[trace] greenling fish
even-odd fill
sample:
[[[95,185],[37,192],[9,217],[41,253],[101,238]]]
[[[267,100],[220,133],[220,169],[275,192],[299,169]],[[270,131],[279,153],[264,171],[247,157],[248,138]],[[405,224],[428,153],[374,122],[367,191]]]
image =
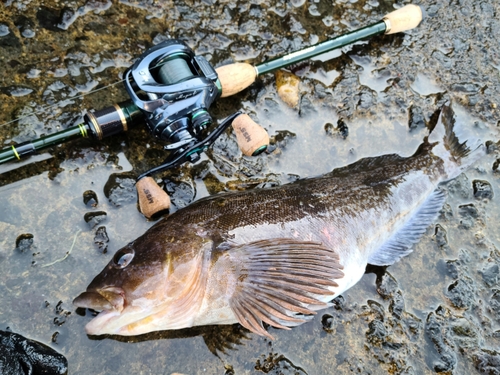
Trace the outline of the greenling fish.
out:
[[[390,265],[412,251],[412,247],[436,217],[444,202],[445,195],[438,187],[439,183],[454,178],[485,153],[484,147],[477,138],[459,132],[473,126],[458,126],[451,106],[445,106],[434,129],[411,158],[392,155],[364,159],[320,177],[301,180],[279,187],[221,194],[202,199],[158,222],[144,234],[118,251],[106,267],[74,301],[75,306],[102,311],[86,325],[87,334],[137,335],[154,331],[179,329],[193,326],[238,323],[255,333],[270,337],[262,323],[285,329],[301,324],[330,301],[360,280],[368,263],[376,265]]]

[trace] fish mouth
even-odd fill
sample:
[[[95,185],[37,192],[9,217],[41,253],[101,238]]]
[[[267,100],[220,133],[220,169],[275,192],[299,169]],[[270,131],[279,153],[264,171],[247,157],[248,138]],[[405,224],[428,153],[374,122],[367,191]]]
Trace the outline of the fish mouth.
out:
[[[92,290],[88,290],[82,293],[73,300],[73,304],[77,307],[90,309],[101,312],[91,321],[87,324],[86,329],[88,335],[98,335],[112,332],[104,332],[103,328],[107,325],[110,320],[120,315],[124,308],[126,303],[124,289],[117,287],[107,287],[105,288]]]

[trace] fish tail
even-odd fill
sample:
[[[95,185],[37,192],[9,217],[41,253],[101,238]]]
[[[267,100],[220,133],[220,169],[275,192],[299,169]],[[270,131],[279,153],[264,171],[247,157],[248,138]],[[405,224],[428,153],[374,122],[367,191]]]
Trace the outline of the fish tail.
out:
[[[474,124],[462,118],[458,118],[451,104],[447,103],[442,109],[437,123],[429,135],[426,144],[432,148],[432,153],[442,159],[444,163],[444,180],[448,180],[456,177],[480,158],[485,155],[486,151],[484,143],[477,134],[477,130]]]

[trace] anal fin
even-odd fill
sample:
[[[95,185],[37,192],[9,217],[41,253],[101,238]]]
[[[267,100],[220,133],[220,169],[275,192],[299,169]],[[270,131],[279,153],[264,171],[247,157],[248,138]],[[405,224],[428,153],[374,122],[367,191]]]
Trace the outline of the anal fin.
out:
[[[406,224],[385,243],[373,254],[369,258],[368,263],[374,265],[383,266],[392,264],[399,260],[413,251],[413,246],[421,237],[425,232],[429,226],[436,218],[446,199],[446,194],[442,191],[438,189],[433,192]]]

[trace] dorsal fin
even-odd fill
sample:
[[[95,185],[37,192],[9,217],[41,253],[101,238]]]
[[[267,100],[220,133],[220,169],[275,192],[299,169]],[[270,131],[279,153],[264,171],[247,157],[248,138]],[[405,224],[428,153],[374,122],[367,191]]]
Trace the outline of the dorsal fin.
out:
[[[419,209],[408,222],[374,253],[370,257],[368,261],[369,264],[384,266],[385,265],[390,265],[412,252],[412,245],[416,243],[425,232],[430,223],[434,221],[442,207],[447,195],[440,190],[435,190],[426,200]]]
[[[324,177],[338,177],[338,178],[351,176],[359,171],[364,171],[387,167],[387,165],[400,164],[405,158],[397,154],[387,154],[383,155],[374,157],[366,157],[359,160],[353,163],[343,167],[337,168],[325,174]]]
[[[344,277],[337,253],[319,243],[285,238],[278,238],[253,242],[232,248],[228,253],[231,257],[232,269],[236,276],[237,284],[234,292],[230,299],[230,305],[236,317],[243,326],[253,332],[273,339],[263,326],[263,322],[278,328],[287,329],[305,322],[308,318],[303,314],[310,315],[315,314],[315,310],[327,307],[327,303],[321,301],[321,297],[334,297],[333,289],[339,285],[334,280]]]

